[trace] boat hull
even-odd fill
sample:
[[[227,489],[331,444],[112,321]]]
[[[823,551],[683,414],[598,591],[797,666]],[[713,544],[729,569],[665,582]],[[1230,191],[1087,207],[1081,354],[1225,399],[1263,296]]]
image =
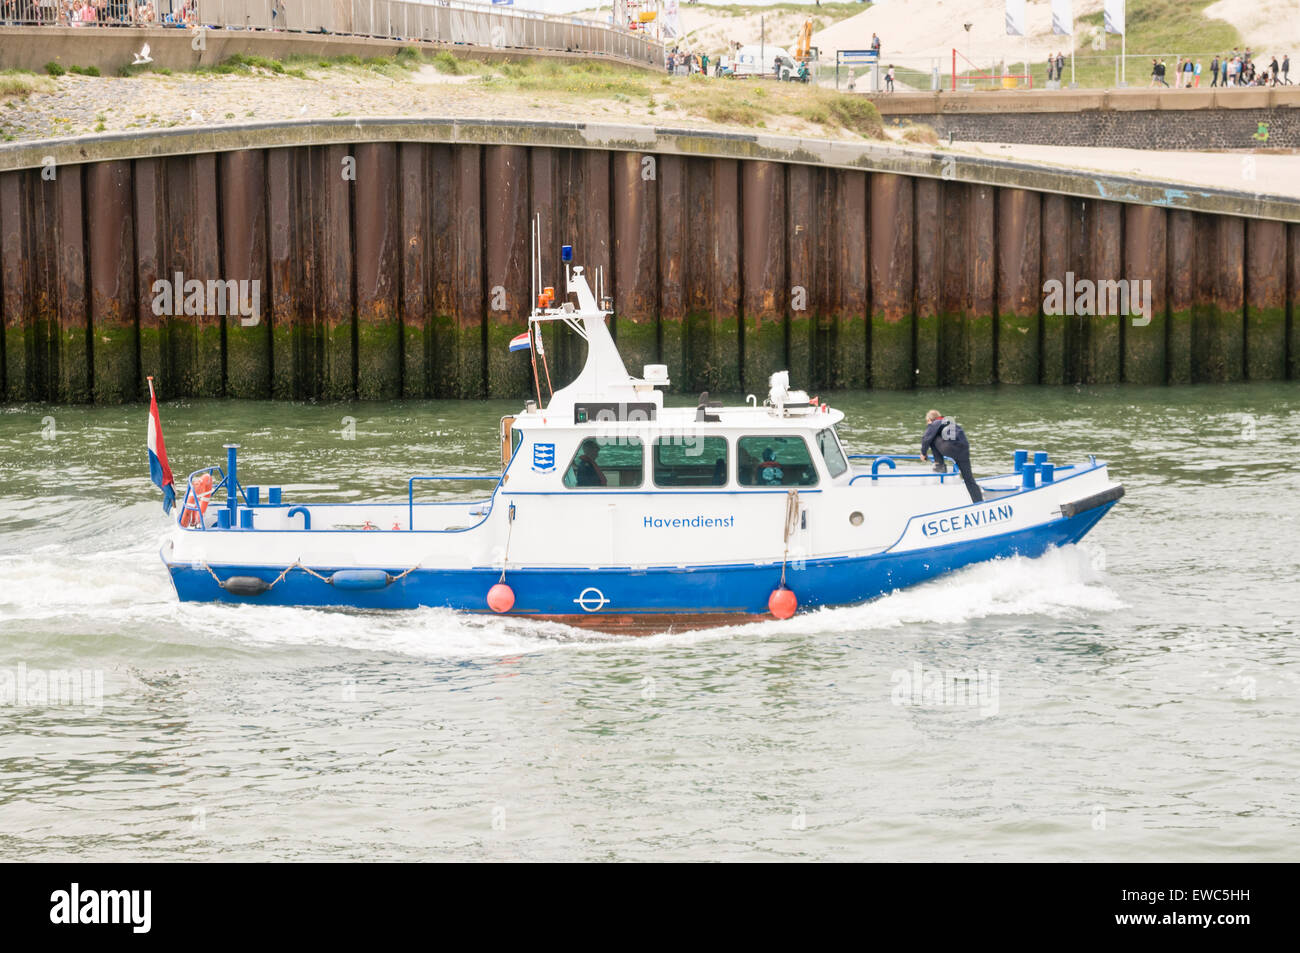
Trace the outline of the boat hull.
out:
[[[767,602],[783,575],[780,563],[680,567],[509,569],[505,579],[516,599],[508,615],[549,619],[602,630],[647,632],[735,623],[767,616]],[[1012,556],[1036,558],[1051,548],[1077,542],[1112,508],[1113,501],[1074,515],[982,538],[933,547],[856,556],[809,559],[786,567],[786,585],[796,593],[800,610],[858,603],[922,582],[975,563]],[[490,613],[486,593],[501,577],[500,568],[458,569],[419,569],[374,590],[347,589],[324,582],[331,568],[292,569],[270,589],[254,595],[237,595],[218,584],[234,577],[254,577],[270,583],[282,574],[283,567],[248,565],[201,565],[167,562],[179,598],[184,601],[387,610],[441,607],[472,613]]]

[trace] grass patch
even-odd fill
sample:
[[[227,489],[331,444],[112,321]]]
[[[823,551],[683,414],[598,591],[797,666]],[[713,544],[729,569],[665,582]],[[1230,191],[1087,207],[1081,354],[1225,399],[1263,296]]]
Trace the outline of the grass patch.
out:
[[[907,143],[937,146],[939,142],[939,138],[934,129],[927,125],[909,123],[903,127],[901,137],[902,141]]]
[[[526,58],[520,60],[491,65],[469,63],[497,78],[493,82],[524,92],[549,92],[599,98],[611,97],[618,94],[640,98],[649,94],[648,81],[653,74],[632,68],[591,61],[568,63],[551,60],[538,61]]]
[[[74,74],[93,77],[98,77],[102,74],[96,66],[83,67],[74,65],[69,68],[69,72]]]
[[[447,51],[441,51],[432,58],[432,66],[440,73],[451,75],[461,75],[467,71],[462,61]]]
[[[827,107],[834,121],[845,128],[863,135],[878,138],[882,132],[882,122],[879,112],[871,102],[861,97],[832,94],[827,103]]]
[[[288,67],[281,61],[267,57],[236,53],[215,66],[195,68],[194,72],[220,75],[243,74],[254,74],[260,71],[278,75],[286,75],[303,79],[307,76],[301,68]]]
[[[130,78],[150,73],[154,74],[170,76],[172,72],[169,68],[158,66],[154,64],[126,64],[118,69],[117,75],[122,78]]]
[[[58,77],[65,75],[66,71],[64,67],[55,61],[50,61],[45,64],[44,69],[49,76]]]
[[[33,74],[28,74],[17,71],[10,71],[0,74],[0,97],[25,97],[38,92],[48,93],[54,91],[55,87],[50,78]],[[13,106],[12,100],[8,105]]]
[[[711,104],[704,106],[704,114],[710,121],[725,124],[756,126],[765,121],[767,113],[747,101],[743,101],[726,103],[728,102]]]
[[[757,5],[735,4],[710,7],[708,13],[721,16],[745,17],[753,15],[795,14],[828,18],[831,23],[861,13],[869,8],[872,4],[857,2],[845,2],[823,3],[819,6],[788,2],[779,2],[762,6]]]

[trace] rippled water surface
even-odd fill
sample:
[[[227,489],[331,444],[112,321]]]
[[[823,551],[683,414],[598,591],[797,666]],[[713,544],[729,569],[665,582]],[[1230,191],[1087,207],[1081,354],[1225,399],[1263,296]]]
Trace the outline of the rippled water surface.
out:
[[[1300,436],[1300,392],[1293,384],[1223,388],[979,389],[905,395],[843,394],[833,400],[851,416],[842,433],[856,451],[912,451],[930,405],[955,413],[973,436],[977,471],[1003,471],[1014,447],[1049,447],[1057,460],[1098,452],[1129,492],[1086,542],[1041,558],[990,563],[872,603],[755,625],[638,639],[595,636],[556,625],[424,611],[394,615],[178,604],[156,553],[167,524],[144,463],[145,408],[0,407],[0,859],[1067,859],[1294,859],[1298,837],[1300,479],[1292,450]],[[239,439],[245,483],[282,483],[292,499],[403,498],[407,474],[493,468],[497,420],[514,402],[317,405],[175,401],[161,405],[172,465],[179,474],[222,459],[221,443]],[[102,673],[102,707],[17,698],[16,679],[62,669]],[[947,706],[901,688],[914,673],[983,672],[983,704]],[[355,440],[343,440],[344,417],[355,418]]]

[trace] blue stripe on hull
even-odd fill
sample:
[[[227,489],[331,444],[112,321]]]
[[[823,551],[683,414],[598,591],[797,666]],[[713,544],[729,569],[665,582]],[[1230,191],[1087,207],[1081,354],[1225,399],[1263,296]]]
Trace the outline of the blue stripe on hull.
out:
[[[766,614],[769,595],[780,581],[780,565],[750,565],[685,569],[511,569],[505,576],[517,599],[510,614],[519,616],[737,613]],[[796,593],[801,608],[858,603],[978,562],[1009,556],[1039,557],[1050,547],[1079,541],[1109,510],[1114,503],[1072,517],[988,538],[909,552],[808,560],[802,569],[787,569],[787,585]],[[472,612],[487,612],[486,593],[500,576],[500,569],[418,570],[378,591],[342,591],[302,571],[292,571],[272,590],[256,596],[236,596],[221,589],[206,570],[185,564],[168,564],[181,601],[385,609],[445,607]],[[256,576],[270,583],[283,567],[214,566],[219,577]],[[586,606],[576,601],[587,590]],[[328,576],[330,570],[313,566],[314,570]]]

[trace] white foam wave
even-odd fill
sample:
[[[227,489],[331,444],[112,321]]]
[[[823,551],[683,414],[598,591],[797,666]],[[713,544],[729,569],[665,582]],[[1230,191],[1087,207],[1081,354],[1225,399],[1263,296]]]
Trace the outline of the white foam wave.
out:
[[[25,558],[0,557],[0,622],[28,624],[22,628],[66,627],[80,619],[92,620],[98,630],[140,633],[163,641],[193,641],[220,644],[307,646],[430,657],[488,657],[560,649],[653,648],[722,639],[889,630],[919,624],[955,625],[998,616],[1068,619],[1125,607],[1080,547],[1066,547],[1036,559],[1013,558],[981,564],[912,589],[897,592],[866,604],[804,613],[792,619],[637,638],[604,635],[549,622],[466,614],[436,608],[401,612],[358,612],[270,606],[195,605],[178,603],[151,538],[124,549],[88,554],[60,552],[50,546]]]
[[[1089,614],[1126,608],[1121,598],[1106,585],[1104,573],[1094,568],[1092,554],[1078,546],[1066,546],[1034,559],[1015,557],[981,563],[912,588],[898,591],[862,605],[822,609],[796,616],[786,622],[764,621],[736,629],[755,632],[774,631],[808,633],[886,630],[915,625],[956,625],[994,617],[1037,617],[1057,620],[1081,618]]]

